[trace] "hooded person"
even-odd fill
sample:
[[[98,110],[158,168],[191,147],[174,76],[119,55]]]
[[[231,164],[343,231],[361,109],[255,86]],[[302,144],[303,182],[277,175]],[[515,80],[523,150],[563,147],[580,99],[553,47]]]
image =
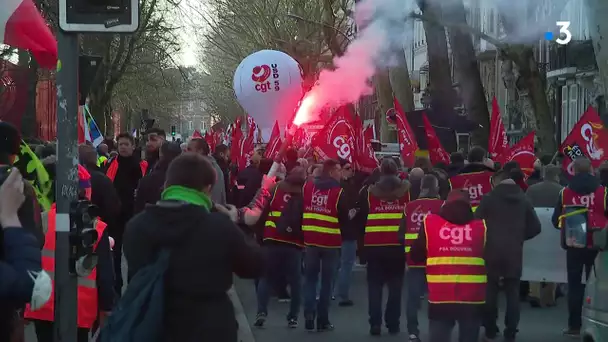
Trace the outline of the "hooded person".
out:
[[[164,304],[164,334],[158,338],[163,341],[197,341],[236,342],[238,329],[234,306],[228,293],[233,284],[233,274],[243,278],[253,279],[261,276],[265,268],[265,256],[254,240],[247,238],[226,214],[212,211],[211,191],[216,181],[216,173],[209,159],[199,153],[184,153],[172,161],[167,170],[165,185],[160,201],[153,205],[149,205],[129,222],[125,232],[123,250],[128,266],[128,280],[142,268],[155,262],[161,248],[168,250],[171,254],[166,274]]]
[[[367,264],[367,275],[370,334],[375,336],[380,335],[383,320],[382,313],[382,294],[384,285],[388,286],[388,297],[384,320],[390,335],[397,335],[400,331],[401,302],[403,282],[405,270],[404,235],[400,228],[400,221],[409,197],[410,183],[406,180],[401,180],[398,176],[398,166],[391,158],[386,158],[381,162],[379,179],[364,192],[362,192],[359,201],[359,211],[357,215],[357,225],[362,232],[365,257]]]
[[[428,290],[429,342],[443,342],[450,341],[453,328],[458,324],[460,342],[477,342],[483,315],[483,305],[485,300],[486,272],[484,259],[486,231],[483,220],[475,220],[467,191],[452,189],[438,214],[430,214],[425,217],[418,238],[412,246],[410,253],[412,262],[426,264]],[[448,261],[456,258],[462,259],[463,263],[455,264]]]
[[[484,320],[485,334],[486,339],[492,340],[498,335],[499,329],[496,324],[498,313],[498,294],[501,288],[505,292],[506,298],[505,329],[503,333],[505,341],[514,341],[517,333],[520,316],[520,279],[522,275],[523,251],[523,243],[541,233],[541,225],[532,204],[527,198],[521,188],[511,177],[512,170],[501,170],[492,177],[493,187],[492,191],[483,197],[475,213],[476,217],[485,221],[487,229],[486,256],[486,265],[488,277]]]

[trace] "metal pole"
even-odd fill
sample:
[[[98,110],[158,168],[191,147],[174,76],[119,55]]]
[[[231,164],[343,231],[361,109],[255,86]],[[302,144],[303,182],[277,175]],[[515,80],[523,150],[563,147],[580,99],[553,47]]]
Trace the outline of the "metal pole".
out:
[[[54,342],[77,342],[77,277],[73,271],[73,264],[70,258],[70,208],[71,202],[77,199],[78,187],[78,175],[77,170],[78,158],[77,149],[78,135],[77,131],[78,121],[78,58],[79,54],[78,35],[73,33],[66,33],[59,30],[57,34],[60,63],[56,77],[57,95],[57,138],[58,142],[56,172],[56,238],[54,284],[55,285]]]

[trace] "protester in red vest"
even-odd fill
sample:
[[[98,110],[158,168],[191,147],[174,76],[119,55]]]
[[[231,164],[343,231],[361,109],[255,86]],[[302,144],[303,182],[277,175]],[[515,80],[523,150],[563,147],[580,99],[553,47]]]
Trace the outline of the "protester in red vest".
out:
[[[590,160],[584,157],[580,157],[574,160],[574,174],[567,187],[563,189],[554,210],[552,220],[555,227],[559,229],[563,226],[560,217],[564,211],[564,207],[570,205],[585,205],[589,210],[588,217],[590,228],[605,228],[608,222],[606,211],[608,207],[607,198],[607,189],[602,186],[599,180],[595,175]],[[585,289],[585,285],[580,283],[584,271],[587,280],[588,279],[598,251],[582,248],[571,248],[566,246],[564,233],[562,233],[562,247],[566,249],[568,281],[568,310],[569,314],[568,327],[563,333],[569,336],[580,336],[582,307]],[[588,239],[588,247],[592,244],[590,233]]]
[[[428,296],[429,304],[428,309],[430,342],[443,342],[450,341],[453,328],[457,324],[459,325],[459,342],[478,342],[482,319],[483,305],[485,301],[486,276],[484,256],[486,230],[483,221],[475,220],[467,193],[461,190],[452,190],[449,195],[439,214],[431,214],[426,217],[419,235],[411,250],[411,260],[417,263],[425,263],[427,268]],[[459,263],[453,263],[457,258]]]
[[[77,342],[89,342],[88,336],[96,320],[103,320],[113,308],[115,297],[114,288],[114,278],[110,248],[110,241],[106,226],[100,219],[94,219],[94,225],[99,237],[93,248],[97,256],[97,263],[87,276],[79,276],[77,292],[78,300],[77,317],[78,333]],[[38,342],[54,342],[54,292],[49,301],[39,309],[32,311],[28,305],[23,316],[27,319],[34,321]],[[55,240],[56,209],[54,203],[47,216],[48,226],[44,247],[42,253],[42,268],[51,275],[55,273]],[[91,190],[90,175],[86,169],[79,165],[78,169],[80,191],[79,198],[91,201]]]
[[[403,252],[403,233],[399,228],[404,209],[409,199],[409,182],[398,177],[398,167],[392,158],[384,158],[380,167],[380,176],[377,182],[369,186],[368,190],[363,192],[359,202],[359,212],[356,216],[360,218],[360,226],[364,235],[364,251],[367,262],[367,273],[370,334],[376,336],[381,334],[382,318],[383,286],[388,286],[388,297],[384,320],[391,335],[399,334],[400,330],[400,324],[403,281],[405,270],[405,256]]]
[[[482,197],[492,189],[491,180],[494,170],[486,165],[485,166],[487,151],[479,146],[475,146],[469,151],[468,158],[468,163],[465,167],[461,169],[458,175],[452,176],[449,180],[451,189],[464,189],[469,192],[470,200],[474,210],[479,204]]]
[[[419,338],[420,334],[418,320],[418,312],[420,309],[421,298],[424,294],[427,288],[426,275],[426,264],[413,261],[411,257],[411,247],[418,238],[421,227],[425,217],[429,214],[438,214],[444,202],[439,197],[439,181],[435,176],[430,174],[424,176],[421,181],[421,188],[419,198],[410,202],[406,205],[403,218],[401,222],[401,231],[405,232],[405,250],[407,261],[407,296],[406,313],[408,333],[410,342],[420,342]]]
[[[263,223],[263,231],[258,234],[262,238],[269,264],[265,275],[259,279],[257,289],[258,311],[254,326],[263,327],[268,315],[268,302],[275,283],[284,278],[290,289],[291,298],[289,311],[287,315],[287,324],[289,328],[296,328],[298,324],[298,318],[301,300],[301,271],[302,253],[304,246],[303,235],[295,234],[291,236],[282,233],[288,227],[281,227],[281,215],[283,210],[293,196],[302,197],[302,188],[306,180],[306,172],[304,168],[298,166],[293,168],[285,180],[280,182],[269,191],[271,195],[269,203],[264,208],[259,220]]]

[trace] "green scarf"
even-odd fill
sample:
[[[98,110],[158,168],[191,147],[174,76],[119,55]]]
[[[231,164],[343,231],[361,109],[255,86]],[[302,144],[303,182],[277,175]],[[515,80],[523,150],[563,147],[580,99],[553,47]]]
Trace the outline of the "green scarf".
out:
[[[195,205],[203,207],[209,211],[212,206],[212,201],[205,193],[186,187],[173,185],[166,188],[162,193],[161,198],[164,200],[174,200],[186,202]]]

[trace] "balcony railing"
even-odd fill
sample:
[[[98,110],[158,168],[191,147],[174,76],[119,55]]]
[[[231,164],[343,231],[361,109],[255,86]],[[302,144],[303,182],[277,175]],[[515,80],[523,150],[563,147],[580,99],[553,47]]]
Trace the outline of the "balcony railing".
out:
[[[590,40],[582,41],[573,41],[566,45],[551,44],[549,51],[549,60],[548,71],[558,70],[566,68],[575,67],[579,70],[592,70],[597,68],[592,42]]]

